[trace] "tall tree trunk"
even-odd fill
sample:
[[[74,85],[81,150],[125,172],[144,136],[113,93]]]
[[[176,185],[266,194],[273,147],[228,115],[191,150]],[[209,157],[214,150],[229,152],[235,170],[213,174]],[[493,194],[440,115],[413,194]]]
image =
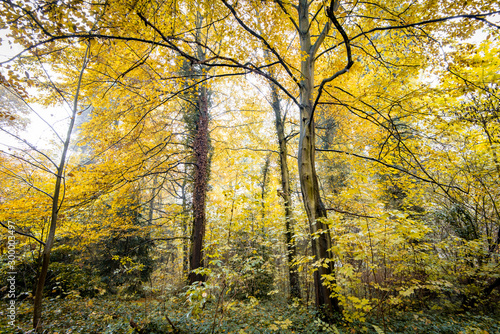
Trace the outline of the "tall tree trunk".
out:
[[[315,167],[315,129],[313,109],[314,74],[314,62],[316,47],[311,44],[308,0],[300,0],[298,8],[299,22],[299,33],[302,58],[301,65],[300,98],[300,131],[298,161],[302,196],[310,227],[313,257],[319,264],[314,274],[316,305],[324,310],[327,316],[333,316],[340,311],[338,299],[332,293],[321,281],[327,279],[331,285],[335,283],[335,273],[332,253],[330,249],[332,245],[330,233],[328,227],[323,221],[328,217],[320,196],[319,185]],[[322,43],[318,39],[315,43]]]
[[[290,296],[293,298],[300,298],[300,284],[298,272],[292,268],[292,264],[296,256],[296,246],[293,237],[295,221],[293,216],[291,192],[287,155],[287,142],[284,130],[284,122],[281,111],[280,101],[276,86],[271,83],[271,89],[272,107],[275,114],[275,123],[278,140],[282,191],[282,196],[284,200],[285,220],[285,238],[287,249],[288,271],[290,290]]]
[[[296,257],[296,245],[293,238],[295,222],[293,215],[293,206],[292,199],[287,154],[288,156],[287,144],[287,140],[285,136],[284,123],[284,118],[282,115],[280,99],[278,92],[278,88],[273,82],[269,81],[271,92],[271,103],[275,116],[275,124],[279,147],[279,155],[282,191],[281,195],[284,200],[285,222],[285,239],[287,250],[288,275],[290,287],[290,297],[295,298],[301,298],[299,275],[297,271],[292,269],[292,264]],[[264,51],[266,62],[271,63],[271,57],[269,49],[265,48]],[[268,73],[273,78],[275,78],[274,70],[271,66]],[[258,10],[257,17],[260,17]],[[260,28],[260,19],[259,26]]]
[[[209,114],[209,99],[207,86],[203,83],[199,86],[198,93],[196,113],[197,111],[196,124],[193,144],[194,158],[194,165],[193,204],[193,227],[191,239],[190,264],[189,283],[191,284],[196,281],[204,281],[204,276],[193,272],[193,270],[203,267],[203,248],[206,225],[206,198],[210,163]],[[198,11],[196,26],[197,36],[197,40],[201,42],[201,30],[203,19],[202,15]],[[204,51],[199,43],[197,49],[199,60],[205,60],[205,55]],[[203,69],[198,69],[199,74],[198,78],[203,77]]]
[[[262,172],[261,193],[261,219],[262,223],[265,217],[265,211],[266,207],[265,202],[267,190],[267,187],[269,179],[270,154],[268,154],[265,159],[263,169],[262,167]]]
[[[189,219],[187,215],[188,211],[189,211],[186,197],[187,177],[184,177],[183,182],[181,187],[182,205],[182,218],[181,222],[182,236],[186,238],[182,240],[182,255],[183,253],[182,262],[182,276],[184,277],[189,270],[189,237],[188,239],[189,231],[188,225],[189,223]],[[187,169],[186,171],[185,171],[187,176]]]
[[[64,142],[60,161],[56,173],[56,181],[52,198],[51,215],[50,225],[42,256],[42,265],[37,282],[34,302],[33,317],[33,327],[37,332],[42,330],[42,325],[41,321],[43,294],[50,261],[51,251],[54,243],[58,220],[58,216],[62,201],[60,203],[60,197],[66,162],[67,154],[78,110],[78,106],[79,94],[84,71],[87,65],[90,46],[87,46],[83,60],[83,64],[78,78],[77,87],[73,101],[72,114],[65,141]]]
[[[191,284],[196,281],[204,281],[203,275],[194,273],[193,270],[203,267],[203,243],[205,234],[206,222],[206,197],[208,180],[209,166],[209,135],[208,126],[209,122],[208,109],[208,95],[206,87],[202,86],[199,91],[198,102],[198,109],[199,117],[197,121],[196,134],[193,147],[195,162],[193,194],[193,228],[191,240],[190,263],[189,283]]]

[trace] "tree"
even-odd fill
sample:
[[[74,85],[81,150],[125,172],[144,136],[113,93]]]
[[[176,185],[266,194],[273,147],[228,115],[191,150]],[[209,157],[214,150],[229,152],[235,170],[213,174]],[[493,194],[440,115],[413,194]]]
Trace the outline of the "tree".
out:
[[[37,329],[41,327],[41,322],[43,292],[49,264],[50,260],[50,254],[54,243],[61,203],[64,197],[60,198],[63,185],[62,183],[65,171],[67,156],[71,140],[71,136],[77,115],[82,110],[79,106],[80,89],[84,73],[89,61],[90,43],[86,49],[82,58],[82,63],[80,72],[78,77],[71,107],[71,116],[66,137],[64,141],[59,164],[57,166],[57,171],[55,175],[55,183],[52,198],[52,207],[50,221],[49,231],[45,242],[42,260],[42,265],[39,276],[37,280],[37,286],[35,295],[34,308],[33,327]]]
[[[50,261],[51,252],[54,245],[61,210],[65,197],[65,180],[66,168],[72,135],[76,118],[78,114],[84,109],[80,105],[80,91],[84,73],[89,63],[91,46],[90,43],[86,43],[84,50],[80,53],[70,54],[69,57],[76,61],[79,67],[75,81],[67,87],[75,89],[67,95],[52,79],[49,74],[45,73],[47,76],[47,87],[53,91],[52,93],[66,103],[71,112],[68,126],[66,130],[66,137],[63,139],[57,135],[61,141],[62,147],[59,153],[59,162],[57,163],[48,155],[31,144],[15,135],[10,133],[14,138],[19,139],[27,145],[29,149],[25,158],[21,155],[11,155],[13,158],[18,159],[20,163],[25,164],[36,171],[48,174],[52,180],[51,185],[54,189],[45,191],[31,183],[29,179],[24,179],[18,171],[14,170],[9,170],[9,174],[16,177],[50,198],[50,213],[46,220],[49,224],[48,231],[45,242],[38,241],[43,245],[43,251],[41,261],[41,268],[37,280],[34,305],[33,328],[39,330],[42,326],[41,320],[42,312],[43,293]],[[34,56],[34,65],[40,65],[43,71],[45,70],[40,56]]]
[[[277,88],[271,83],[272,107],[275,114],[275,118],[276,134],[278,138],[279,152],[279,159],[281,178],[281,185],[282,189],[279,195],[283,196],[285,215],[285,233],[287,248],[287,252],[289,271],[289,278],[291,297],[300,298],[300,285],[298,273],[293,267],[292,265],[296,258],[296,245],[293,236],[295,221],[293,215],[293,206],[291,192],[291,188],[288,164],[288,157],[287,138],[285,135],[284,127],[286,116],[282,116],[280,101]]]
[[[206,200],[210,167],[210,145],[209,122],[209,91],[206,84],[203,82],[207,76],[206,68],[200,66],[195,72],[196,79],[201,81],[197,89],[196,98],[194,102],[194,112],[191,116],[191,124],[188,125],[191,129],[193,153],[194,172],[193,193],[192,199],[193,205],[193,225],[191,241],[189,283],[191,284],[197,281],[204,281],[204,276],[194,271],[203,267],[203,248],[206,226]],[[206,58],[206,51],[202,46],[202,39],[209,37],[202,34],[203,17],[198,8],[196,19],[196,41],[199,43],[197,47],[197,53],[198,59],[203,62]]]

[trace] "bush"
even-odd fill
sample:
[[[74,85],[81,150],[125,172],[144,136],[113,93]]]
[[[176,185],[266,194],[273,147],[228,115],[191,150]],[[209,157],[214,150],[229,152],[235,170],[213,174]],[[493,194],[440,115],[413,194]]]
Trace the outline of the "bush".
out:
[[[51,297],[72,295],[87,296],[95,296],[99,288],[99,281],[92,272],[91,268],[86,268],[74,261],[77,252],[65,246],[61,246],[53,249],[47,275],[46,282],[44,289],[44,294]],[[16,273],[16,293],[18,297],[24,295],[34,295],[38,276],[38,266],[35,259],[26,253],[18,258],[14,270]],[[0,281],[5,282],[12,270],[4,262],[0,266]],[[2,291],[0,294],[3,297],[7,291]]]

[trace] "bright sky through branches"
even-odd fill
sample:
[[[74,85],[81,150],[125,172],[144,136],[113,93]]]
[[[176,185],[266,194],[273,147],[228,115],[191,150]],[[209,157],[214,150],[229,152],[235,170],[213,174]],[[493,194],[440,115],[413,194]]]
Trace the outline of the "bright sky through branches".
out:
[[[50,127],[51,125],[60,135],[64,133],[67,126],[68,117],[66,111],[61,107],[47,107],[34,103],[30,103],[30,107],[34,109],[28,114],[28,122],[26,128],[19,134],[21,138],[25,139],[31,144],[40,149],[49,148],[56,137]],[[9,43],[7,39],[5,30],[0,30],[0,38],[2,42],[0,46],[0,62],[9,59],[22,51],[22,47],[14,43]],[[0,134],[0,143],[2,146],[6,145],[18,147],[19,142],[2,131]],[[37,90],[33,89],[28,92],[31,94],[37,94]],[[0,68],[0,73],[6,69]]]

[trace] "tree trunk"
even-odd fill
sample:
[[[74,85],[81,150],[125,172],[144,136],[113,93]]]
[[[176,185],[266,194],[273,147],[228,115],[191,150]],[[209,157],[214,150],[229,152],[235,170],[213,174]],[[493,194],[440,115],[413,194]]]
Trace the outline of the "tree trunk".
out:
[[[208,126],[209,122],[208,107],[208,93],[205,86],[201,86],[198,93],[198,116],[195,136],[193,146],[195,163],[193,193],[193,228],[191,240],[190,263],[189,283],[191,284],[196,281],[204,281],[204,276],[193,272],[193,270],[203,267],[203,243],[205,234],[206,222],[206,215],[205,210],[209,168],[209,135]]]
[[[186,194],[187,176],[182,180],[183,182],[181,187],[182,205],[182,218],[181,222],[182,236],[186,238],[182,240],[182,255],[183,253],[182,262],[182,276],[185,277],[189,270],[189,227],[188,229],[189,220],[188,216],[186,216],[189,210],[188,209]],[[186,171],[186,176],[187,174],[187,169]]]
[[[293,215],[289,173],[287,157],[287,141],[284,132],[284,128],[279,97],[276,86],[271,83],[272,106],[275,114],[275,123],[278,140],[282,191],[282,196],[284,200],[285,220],[285,237],[287,249],[288,272],[290,287],[290,296],[293,298],[300,298],[300,285],[298,272],[292,269],[292,264],[296,256],[296,247],[295,242],[293,239],[293,230],[295,223]]]
[[[314,274],[314,282],[316,298],[316,305],[324,311],[329,318],[341,312],[338,300],[326,286],[322,284],[322,280],[328,279],[330,285],[335,283],[335,273],[332,253],[330,249],[332,245],[330,233],[328,227],[324,222],[327,217],[327,213],[321,199],[315,165],[315,130],[313,110],[314,70],[314,52],[309,31],[309,6],[307,0],[300,0],[298,8],[301,52],[304,56],[301,62],[300,103],[300,131],[298,161],[302,196],[310,227],[313,256],[318,263],[317,270]]]
[[[269,177],[270,154],[268,154],[265,159],[263,168],[262,169],[262,181],[260,185],[261,187],[261,221],[262,227],[264,226],[263,222],[265,218],[265,211],[266,207],[265,203],[267,188]]]
[[[193,270],[203,267],[203,249],[206,225],[206,198],[210,165],[209,111],[209,96],[206,85],[203,82],[199,87],[197,94],[196,112],[197,114],[195,118],[196,124],[193,135],[194,171],[194,179],[192,200],[193,202],[193,226],[191,239],[190,260],[189,285],[196,281],[205,281],[204,275],[194,273]],[[203,17],[198,9],[196,23],[196,40],[202,41],[202,29]],[[205,60],[205,53],[200,44],[197,47],[198,59]],[[204,75],[203,67],[192,70],[197,72],[197,78],[202,78]]]
[[[49,230],[45,244],[42,257],[42,267],[37,282],[34,302],[33,319],[33,328],[37,331],[41,331],[41,318],[42,310],[43,292],[49,267],[51,251],[54,243],[58,220],[58,214],[62,203],[59,201],[66,162],[66,158],[78,110],[78,102],[80,89],[84,72],[88,61],[87,57],[89,52],[90,46],[88,46],[85,52],[82,68],[80,72],[72,108],[72,114],[65,141],[64,141],[62,153],[60,162],[57,168],[56,177],[56,181],[52,198],[51,218]]]

